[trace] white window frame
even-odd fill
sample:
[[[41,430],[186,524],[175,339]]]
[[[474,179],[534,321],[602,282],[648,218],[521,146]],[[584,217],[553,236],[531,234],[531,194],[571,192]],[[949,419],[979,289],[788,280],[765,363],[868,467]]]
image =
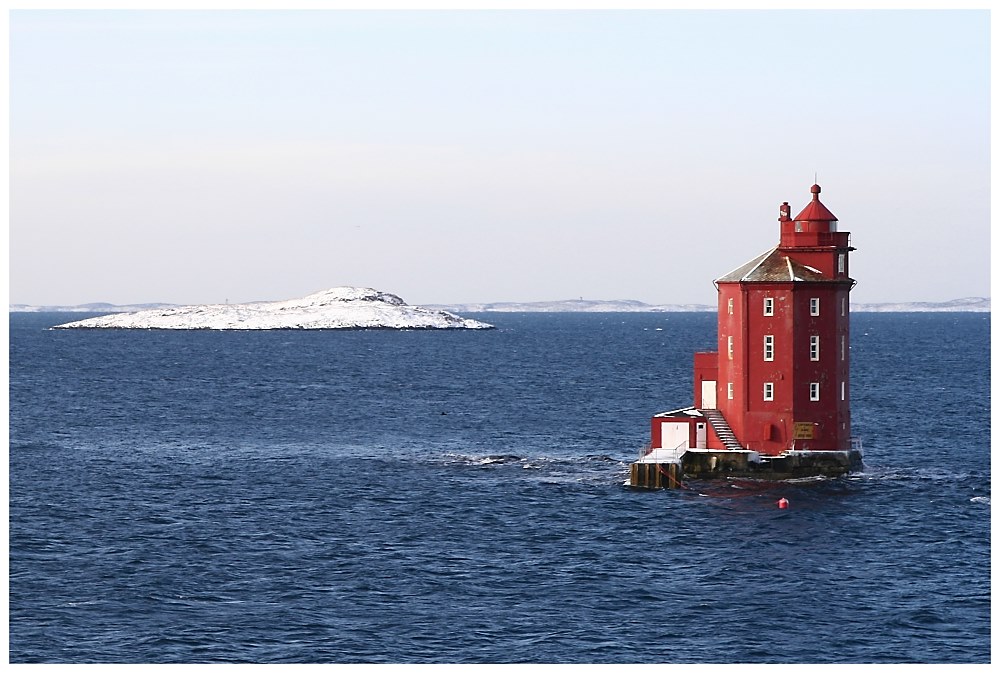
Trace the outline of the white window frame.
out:
[[[774,386],[773,382],[765,382],[763,385],[763,401],[774,401]]]
[[[734,348],[733,336],[727,336],[727,345],[728,359],[733,360]]]
[[[810,298],[810,316],[820,316],[820,298]]]
[[[839,253],[838,258],[838,273],[845,273],[846,263],[846,253]]]
[[[774,361],[774,335],[764,335],[764,361]]]
[[[846,360],[846,336],[841,334],[841,360],[844,361]]]
[[[842,298],[841,304],[842,316],[846,316],[846,298]]]
[[[846,382],[842,380],[841,389],[841,400],[844,401],[846,400]]]
[[[774,316],[774,298],[770,297],[765,297],[763,300],[763,316]]]
[[[733,315],[734,311],[734,299],[729,297],[728,302],[728,313],[729,315]]]
[[[731,400],[734,399],[734,382],[727,382],[727,399]]]
[[[810,396],[810,401],[820,401],[820,382],[810,382],[809,386]]]
[[[817,335],[811,335],[810,338],[810,361],[820,361],[820,337]]]

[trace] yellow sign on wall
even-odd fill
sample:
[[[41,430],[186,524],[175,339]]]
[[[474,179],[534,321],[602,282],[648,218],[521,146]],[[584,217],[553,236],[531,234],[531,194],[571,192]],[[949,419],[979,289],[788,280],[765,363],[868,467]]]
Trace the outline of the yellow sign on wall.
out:
[[[793,425],[793,438],[798,440],[800,439],[805,440],[814,438],[814,424],[809,422],[795,422]]]

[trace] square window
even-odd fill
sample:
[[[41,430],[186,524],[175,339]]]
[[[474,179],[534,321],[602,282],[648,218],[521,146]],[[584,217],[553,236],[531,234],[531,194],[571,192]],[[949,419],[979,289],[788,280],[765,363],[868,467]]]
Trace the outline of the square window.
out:
[[[765,382],[763,385],[763,397],[764,401],[773,401],[774,397],[774,384],[771,382]]]
[[[768,316],[774,316],[774,299],[770,297],[765,297],[763,301],[763,315]]]

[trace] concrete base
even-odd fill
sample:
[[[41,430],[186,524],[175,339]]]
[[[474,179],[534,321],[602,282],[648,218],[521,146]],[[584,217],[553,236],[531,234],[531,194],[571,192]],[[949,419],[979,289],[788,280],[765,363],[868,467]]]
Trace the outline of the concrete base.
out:
[[[822,476],[835,477],[863,469],[861,452],[857,450],[833,451],[788,451],[776,456],[765,456],[753,451],[689,449],[679,456],[679,466],[677,460],[662,463],[645,458],[632,464],[630,486],[646,488],[674,488],[682,486],[683,481],[689,479],[744,478],[770,480],[783,480]]]

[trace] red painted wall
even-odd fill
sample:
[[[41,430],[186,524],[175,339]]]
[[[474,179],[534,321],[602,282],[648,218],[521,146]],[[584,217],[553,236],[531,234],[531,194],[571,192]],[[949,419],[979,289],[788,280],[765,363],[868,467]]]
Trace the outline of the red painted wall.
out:
[[[715,381],[717,388],[718,376],[718,352],[698,352],[694,354],[693,400],[695,408],[703,408],[702,391],[702,381]]]
[[[790,448],[806,450],[844,450],[850,447],[850,422],[849,293],[853,283],[848,274],[849,233],[832,231],[836,222],[796,222],[785,218],[781,223],[781,245],[778,251],[792,260],[821,272],[824,280],[718,282],[719,311],[718,326],[718,406],[741,444],[749,449],[772,455]],[[764,360],[766,335],[773,337],[773,360]],[[819,361],[811,358],[811,337],[819,338]],[[819,400],[811,399],[810,383],[819,383]],[[772,315],[764,315],[764,299],[773,300]],[[811,315],[812,299],[819,299],[819,315]],[[765,399],[765,382],[772,385],[772,399]]]
[[[850,233],[837,231],[836,217],[819,201],[820,187],[812,186],[813,201],[793,221],[788,203],[781,205],[777,253],[811,269],[796,273],[797,280],[781,279],[772,267],[760,266],[742,280],[718,281],[718,351],[694,354],[694,399],[696,408],[703,408],[702,381],[716,380],[717,405],[743,447],[773,455],[792,448],[803,450],[845,450],[850,448],[850,359],[849,294],[854,282],[849,276]],[[709,424],[708,448],[725,448]],[[772,359],[764,360],[765,336],[773,337]],[[660,427],[654,418],[653,445],[659,447]],[[812,338],[818,338],[819,358],[813,359]],[[764,314],[765,299],[773,301],[773,312]],[[819,399],[812,399],[811,384],[818,384]],[[771,384],[771,399],[765,399],[765,384]],[[692,447],[695,441],[694,423],[690,424]],[[818,315],[814,315],[812,300],[818,300]]]

